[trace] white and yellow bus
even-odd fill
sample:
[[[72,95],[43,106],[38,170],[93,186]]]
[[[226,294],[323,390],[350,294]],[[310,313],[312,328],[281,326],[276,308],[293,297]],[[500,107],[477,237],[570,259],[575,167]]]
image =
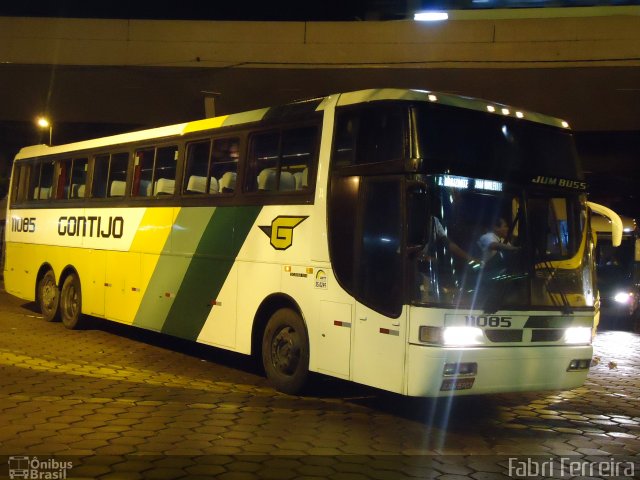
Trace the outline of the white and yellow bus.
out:
[[[267,377],[280,392],[298,393],[312,371],[411,396],[438,396],[570,388],[583,384],[592,358],[591,335],[594,313],[594,259],[585,189],[568,125],[561,120],[482,100],[417,90],[381,89],[337,94],[275,107],[53,147],[39,145],[21,149],[13,164],[6,238],[5,286],[9,293],[38,304],[46,321],[60,320],[67,328],[79,328],[86,314],[262,358]],[[510,247],[480,251],[479,237],[491,231],[497,219],[505,219]]]

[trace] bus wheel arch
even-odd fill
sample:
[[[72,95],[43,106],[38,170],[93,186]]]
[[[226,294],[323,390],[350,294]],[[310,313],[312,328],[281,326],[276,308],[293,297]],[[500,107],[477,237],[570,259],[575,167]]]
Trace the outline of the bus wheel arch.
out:
[[[45,320],[49,322],[60,320],[59,302],[60,296],[60,290],[57,283],[55,274],[50,264],[46,263],[40,267],[36,278],[35,295],[36,302]]]
[[[59,307],[61,320],[65,327],[69,329],[77,329],[82,328],[83,324],[82,305],[82,292],[80,278],[76,270],[72,267],[67,267],[61,276],[60,301]]]
[[[297,394],[303,389],[309,374],[309,356],[310,352],[308,330],[300,309],[298,305],[292,298],[282,294],[271,295],[264,300],[257,312],[252,333],[252,350],[261,361],[266,375],[272,385],[279,391],[290,394]]]

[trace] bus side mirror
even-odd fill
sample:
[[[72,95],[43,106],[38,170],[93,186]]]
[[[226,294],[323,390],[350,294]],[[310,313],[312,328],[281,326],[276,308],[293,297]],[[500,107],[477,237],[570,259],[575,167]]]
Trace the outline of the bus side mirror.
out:
[[[609,219],[611,223],[612,239],[612,246],[616,247],[620,246],[622,238],[623,228],[622,220],[617,213],[605,206],[592,202],[588,201],[587,206],[593,211]]]

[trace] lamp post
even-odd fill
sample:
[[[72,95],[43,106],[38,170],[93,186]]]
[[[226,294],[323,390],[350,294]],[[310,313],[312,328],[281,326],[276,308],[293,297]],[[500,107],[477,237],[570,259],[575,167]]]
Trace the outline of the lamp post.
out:
[[[53,145],[52,144],[52,133],[53,127],[51,122],[45,117],[42,116],[37,118],[37,125],[41,128],[48,128],[49,132],[49,146]]]

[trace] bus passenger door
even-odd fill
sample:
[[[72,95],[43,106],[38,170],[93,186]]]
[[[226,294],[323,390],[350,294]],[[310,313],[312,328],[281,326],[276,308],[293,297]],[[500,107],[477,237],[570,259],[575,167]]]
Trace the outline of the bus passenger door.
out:
[[[402,393],[406,338],[406,326],[405,311],[399,318],[395,319],[384,316],[357,302],[354,330],[355,337],[353,353],[353,380],[357,382],[398,393]]]
[[[403,183],[399,177],[391,176],[362,178],[359,200],[359,214],[356,219],[358,226],[355,241],[354,284],[357,303],[354,328],[353,377],[355,381],[396,392],[402,390],[404,367],[406,322],[403,318],[403,302],[402,217],[402,193]]]

